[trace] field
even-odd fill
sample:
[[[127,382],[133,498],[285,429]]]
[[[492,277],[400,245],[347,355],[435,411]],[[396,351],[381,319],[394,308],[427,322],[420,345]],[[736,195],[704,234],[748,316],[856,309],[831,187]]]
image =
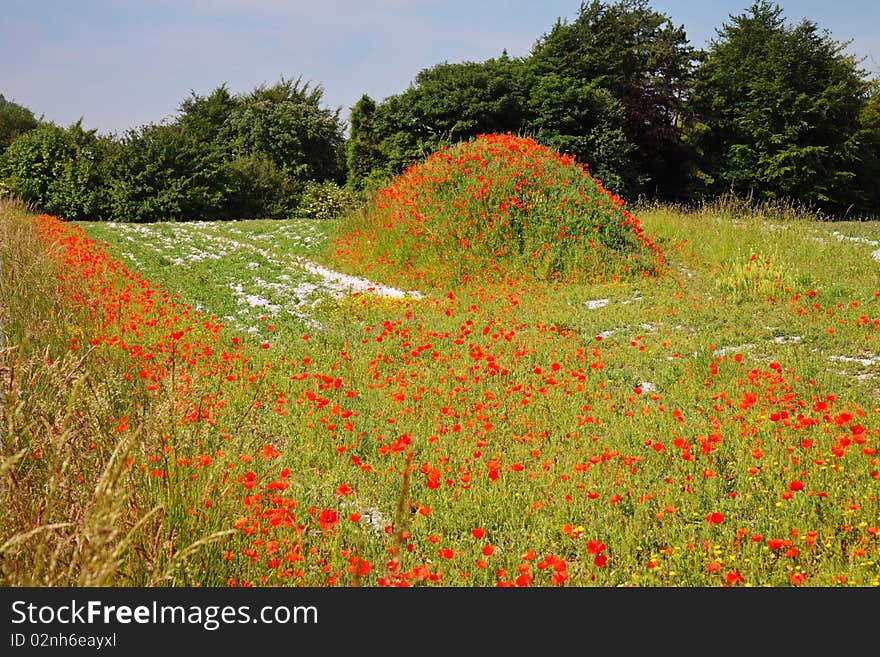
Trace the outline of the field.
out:
[[[320,222],[305,219],[153,224],[66,223],[7,202],[2,208],[2,285],[3,503],[0,568],[4,585],[239,586],[879,586],[880,565],[880,225],[868,222],[829,222],[790,209],[718,204],[695,209],[655,206],[629,209],[664,262],[656,272],[598,274],[590,279],[530,275],[522,269],[453,276],[414,277],[371,259],[339,235],[362,235],[367,215]]]

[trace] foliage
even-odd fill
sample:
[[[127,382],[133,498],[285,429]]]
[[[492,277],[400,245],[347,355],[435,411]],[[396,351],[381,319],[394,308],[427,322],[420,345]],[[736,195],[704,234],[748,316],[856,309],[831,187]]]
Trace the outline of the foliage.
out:
[[[635,195],[649,191],[658,196],[675,197],[684,185],[683,151],[678,125],[695,55],[682,28],[675,28],[665,16],[649,9],[645,0],[625,0],[611,5],[597,1],[581,5],[579,15],[572,25],[558,21],[552,30],[539,39],[528,58],[511,58],[506,55],[481,62],[445,63],[421,71],[407,91],[387,99],[377,107],[375,125],[388,161],[386,172],[397,173],[438,148],[483,134],[509,132],[532,136],[543,143],[566,152],[595,167],[595,174],[618,193]]]
[[[51,123],[45,123],[18,136],[0,157],[0,176],[11,194],[36,207],[72,220],[104,217],[107,209],[106,164],[116,149],[110,139],[96,135],[96,130],[84,130],[78,121],[66,129]]]
[[[297,213],[299,216],[319,220],[330,220],[341,216],[356,206],[356,196],[347,188],[328,180],[321,183],[310,181],[305,184]]]
[[[728,190],[741,195],[753,194],[764,199],[785,197],[835,211],[858,201],[854,193],[859,147],[859,122],[864,109],[868,86],[852,57],[843,53],[843,46],[806,19],[793,26],[786,23],[780,6],[761,0],[722,26],[697,74],[691,104],[695,116],[688,137],[698,153],[706,192],[716,194]]]
[[[220,178],[225,183],[222,213],[224,217],[241,219],[254,218],[283,218],[292,215],[292,204],[299,198],[302,185],[289,179],[267,156],[260,154],[252,154],[225,160],[222,164]]]
[[[854,207],[872,218],[880,218],[880,148],[880,80],[872,82],[872,93],[863,106],[859,121],[859,129],[854,138],[858,143],[858,151],[854,158],[856,162],[856,176],[852,186],[856,198],[854,202]]]
[[[261,86],[248,95],[232,95],[224,84],[203,98],[194,92],[180,104],[178,117],[170,123],[145,125],[125,132],[121,137],[100,137],[77,124],[66,130],[49,123],[19,135],[0,159],[0,180],[5,191],[32,204],[36,209],[73,219],[112,220],[124,222],[172,221],[293,216],[306,182],[344,182],[343,132],[338,113],[321,107],[322,88],[284,79],[272,86]]]
[[[523,125],[525,96],[522,61],[503,56],[480,63],[468,62],[457,64],[443,63],[420,72],[416,77],[415,84],[403,94],[405,103],[410,106],[411,115],[418,121],[414,129],[424,141],[435,139],[453,143],[471,138],[477,134],[512,131]]]
[[[222,143],[221,132],[233,113],[240,107],[242,100],[238,97],[232,95],[225,84],[221,84],[207,96],[200,96],[193,91],[188,98],[181,102],[178,110],[177,125],[192,138],[201,141]]]
[[[15,137],[37,127],[40,123],[31,110],[14,102],[8,100],[0,93],[0,155],[11,143]]]
[[[308,83],[302,84],[300,79],[292,80],[284,79],[272,86],[260,86],[234,104],[219,131],[219,138],[235,157],[259,154],[265,156],[290,180],[302,183],[308,180],[342,182],[345,173],[340,160],[343,143],[342,127],[338,109],[334,111],[321,107],[323,91],[320,86],[310,88]]]
[[[223,193],[220,183],[223,162],[209,144],[193,138],[176,125],[149,125],[126,132],[110,164],[110,181],[109,198],[110,214],[115,220],[140,223],[161,220],[175,221],[218,218],[222,216]]]
[[[527,73],[523,61],[505,56],[483,62],[443,63],[419,72],[413,84],[403,93],[386,99],[377,108],[374,120],[375,130],[381,140],[381,147],[388,161],[385,173],[396,174],[440,148],[484,133],[521,131],[526,123]]]
[[[633,145],[631,156],[626,150],[615,153],[615,161],[632,156],[633,164],[628,170],[619,172],[624,178],[622,187],[616,188],[619,193],[631,195],[646,193],[658,198],[673,198],[679,195],[683,186],[682,150],[679,125],[697,54],[689,44],[683,27],[674,25],[667,16],[651,9],[647,0],[622,0],[612,3],[593,0],[581,4],[578,15],[571,24],[560,20],[534,45],[529,62],[538,78],[554,73],[567,84],[588,84],[608,91],[622,106],[625,119],[621,124],[626,140]],[[577,151],[578,158],[591,163],[600,161],[594,152]],[[590,103],[574,105],[581,112],[588,111]]]
[[[347,181],[348,185],[357,191],[362,190],[373,171],[383,169],[387,159],[383,153],[381,143],[376,131],[374,120],[377,106],[374,100],[369,96],[364,94],[351,109],[349,121],[349,134],[345,144]]]
[[[547,73],[536,79],[532,87],[529,100],[530,126],[537,140],[551,148],[574,156],[589,165],[594,176],[602,180],[604,185],[620,193],[629,188],[640,185],[646,181],[646,176],[636,170],[634,155],[635,146],[626,135],[626,118],[622,105],[609,91],[592,82],[585,82],[576,78]]]

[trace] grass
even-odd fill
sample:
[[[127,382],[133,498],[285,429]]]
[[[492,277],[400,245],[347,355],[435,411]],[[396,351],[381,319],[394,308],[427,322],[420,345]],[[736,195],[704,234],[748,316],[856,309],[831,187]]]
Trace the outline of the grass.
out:
[[[568,281],[497,276],[424,287],[422,296],[340,295],[303,269],[298,257],[352,273],[364,273],[331,246],[350,224],[299,220],[155,225],[60,224],[8,203],[2,207],[3,409],[3,516],[0,572],[4,584],[422,586],[878,586],[880,375],[880,263],[870,257],[880,236],[878,224],[831,222],[790,209],[709,206],[693,209],[654,206],[630,210],[666,258],[663,275]]]

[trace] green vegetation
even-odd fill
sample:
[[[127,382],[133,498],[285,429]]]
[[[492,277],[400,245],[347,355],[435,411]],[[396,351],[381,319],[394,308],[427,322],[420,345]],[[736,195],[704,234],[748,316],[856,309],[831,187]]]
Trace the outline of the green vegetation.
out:
[[[0,354],[4,432],[0,582],[21,585],[593,586],[879,586],[880,514],[877,485],[880,442],[878,228],[871,222],[832,221],[784,203],[750,205],[731,199],[690,209],[657,204],[628,210],[664,257],[660,274],[590,278],[517,276],[514,257],[459,278],[402,277],[382,259],[386,251],[351,233],[352,218],[133,224],[60,222],[6,201],[0,208],[0,306],[4,339]],[[469,204],[467,178],[434,178],[428,165],[399,178],[378,195],[392,200],[409,183],[445,227],[462,223],[445,186],[455,181]],[[420,255],[408,274],[440,271],[461,249],[446,241]],[[371,277],[354,289],[336,284],[319,265]],[[464,147],[435,156],[465,166]],[[381,284],[425,282],[408,294]],[[514,159],[507,166],[529,171],[530,160]],[[342,237],[351,242],[350,258],[338,250]],[[489,177],[504,195],[504,177]],[[502,135],[505,146],[525,141]]]
[[[238,218],[283,218],[306,212],[315,205],[314,185],[323,191],[318,195],[325,200],[340,196],[328,186],[337,186],[344,181],[343,126],[337,113],[322,107],[322,88],[284,79],[272,86],[260,86],[248,95],[232,96],[223,84],[206,97],[193,94],[181,103],[177,119],[169,124],[152,124],[129,130],[120,138],[99,136],[93,131],[83,131],[80,122],[66,129],[47,122],[21,133],[0,156],[0,178],[7,193],[45,211],[68,219],[133,222],[204,220]],[[306,207],[300,207],[307,186],[312,190]],[[329,203],[323,202],[317,205],[326,216]]]
[[[0,155],[6,149],[17,136],[37,127],[39,123],[31,110],[6,99],[0,93]]]
[[[457,280],[518,278],[602,280],[629,273],[648,275],[662,270],[662,256],[642,232],[637,220],[622,208],[623,201],[602,187],[585,167],[534,140],[506,135],[486,135],[440,150],[394,179],[361,213],[352,213],[332,247],[335,262],[355,272],[363,267],[386,280],[416,288],[446,286]]]
[[[862,132],[866,99],[871,86],[852,58],[842,53],[843,46],[821,32],[817,25],[806,20],[795,26],[786,25],[781,8],[762,1],[753,5],[748,14],[734,17],[717,34],[698,73],[689,107],[695,122],[687,132],[691,146],[700,154],[698,176],[712,195],[729,191],[742,196],[753,195],[760,199],[794,199],[814,207],[841,209],[854,206],[865,207],[867,189],[860,189],[854,184],[863,161],[859,154],[864,136]]]
[[[336,110],[323,107],[323,89],[296,78],[233,96],[223,83],[206,96],[191,93],[170,123],[133,128],[120,137],[100,137],[76,124],[68,128],[42,124],[28,109],[2,99],[0,114],[0,192],[24,200],[40,210],[75,220],[136,222],[295,217],[317,212],[323,217],[340,215],[353,195],[363,200],[393,177],[437,150],[487,134],[525,135],[588,166],[592,175],[620,197],[699,205],[725,195],[794,203],[840,218],[876,217],[880,195],[876,181],[880,165],[880,118],[877,83],[820,26],[808,20],[789,25],[780,6],[761,0],[723,24],[706,52],[691,47],[685,30],[644,0],[584,1],[571,23],[558,19],[525,57],[512,58],[505,53],[482,62],[446,62],[421,70],[406,90],[378,101],[365,94],[350,108],[347,127]]]

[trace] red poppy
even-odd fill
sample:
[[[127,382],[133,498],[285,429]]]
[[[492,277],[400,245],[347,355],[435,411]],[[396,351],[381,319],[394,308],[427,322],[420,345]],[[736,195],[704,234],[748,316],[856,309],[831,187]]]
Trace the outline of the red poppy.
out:
[[[324,531],[329,531],[338,523],[338,515],[335,510],[326,509],[319,512],[318,519],[321,529]]]
[[[736,571],[728,571],[725,575],[725,580],[730,584],[734,584],[745,581],[745,578],[741,574]]]

